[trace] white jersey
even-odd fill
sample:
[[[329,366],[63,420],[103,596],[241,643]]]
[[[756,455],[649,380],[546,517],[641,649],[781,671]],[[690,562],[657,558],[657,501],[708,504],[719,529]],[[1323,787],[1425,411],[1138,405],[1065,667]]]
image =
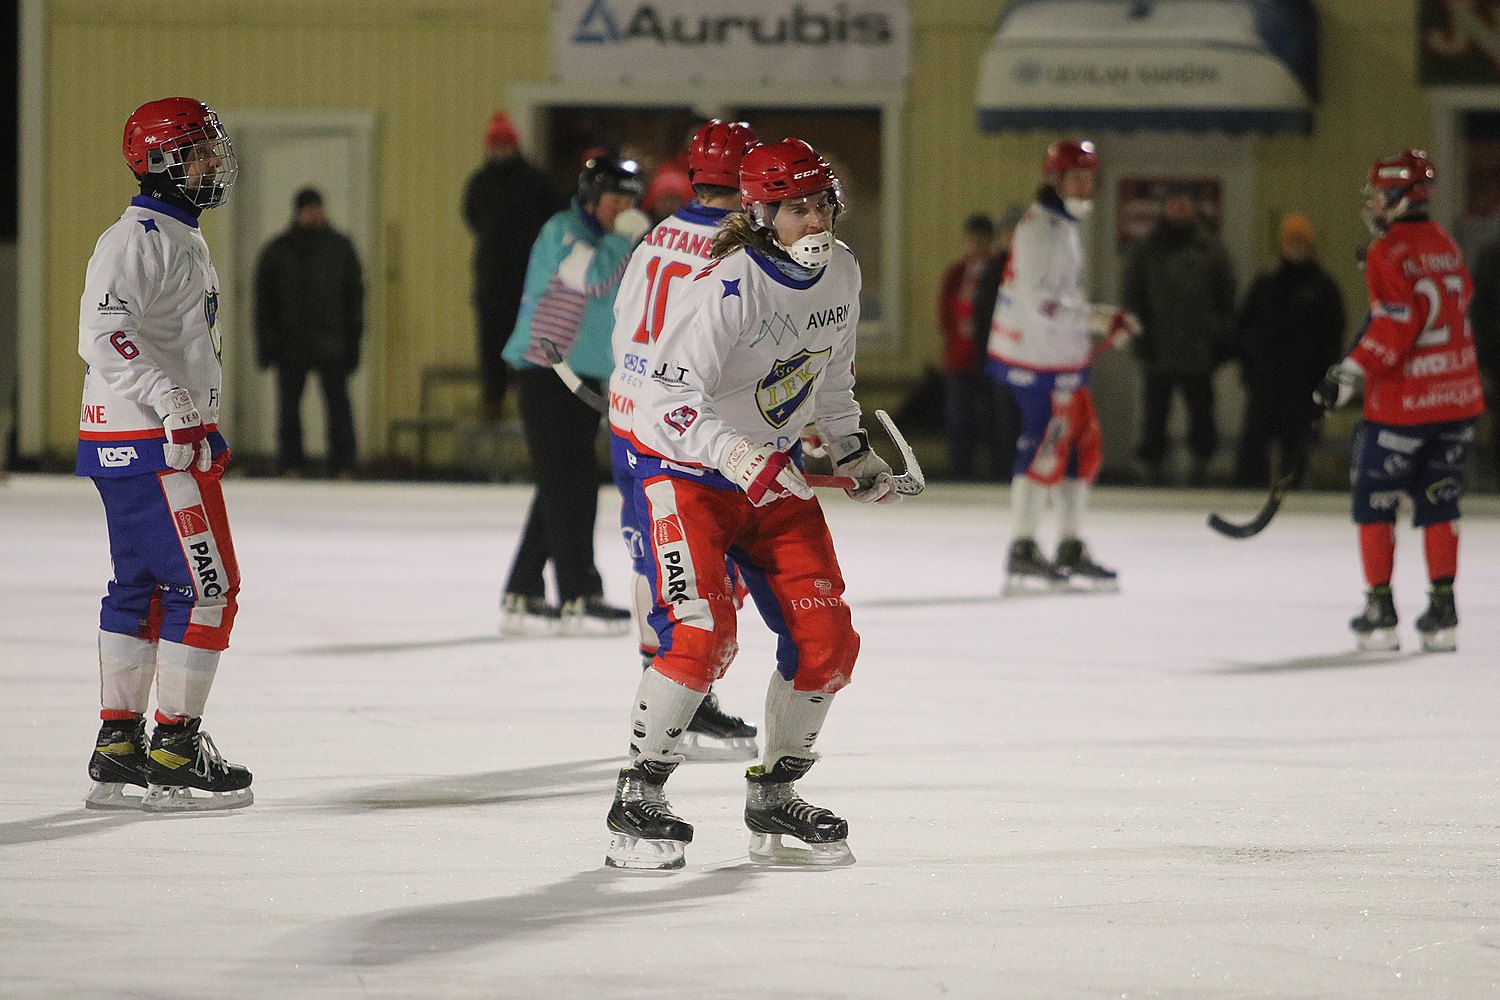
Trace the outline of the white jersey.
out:
[[[698,271],[712,260],[710,253],[712,241],[728,211],[688,202],[656,226],[635,249],[616,293],[612,339],[614,367],[609,384],[609,416],[612,432],[628,437],[637,391],[649,372],[654,345],[661,332],[669,308],[681,297],[681,291]]]
[[[1077,222],[1063,213],[1061,209],[1038,201],[1029,208],[1015,229],[991,323],[987,354],[1007,365],[1042,372],[1070,372],[1087,368],[1090,359],[1089,310],[1081,287],[1083,258]]]
[[[799,445],[803,427],[816,422],[830,438],[851,435],[859,428],[860,409],[853,395],[855,346],[861,279],[858,261],[846,245],[837,242],[831,262],[811,279],[797,281],[754,250],[740,249],[697,273],[667,317],[655,349],[654,365],[637,390],[630,436],[636,459],[649,458],[669,474],[709,476],[716,485],[729,485],[717,472],[728,451],[743,438],[787,452]]]
[[[191,395],[217,454],[226,447],[217,432],[222,376],[218,325],[219,281],[197,221],[190,215],[158,199],[141,194],[100,238],[89,262],[80,308],[79,353],[88,365],[84,380],[77,469],[79,475],[123,476],[165,470],[165,431],[156,407],[174,386],[186,389]]]

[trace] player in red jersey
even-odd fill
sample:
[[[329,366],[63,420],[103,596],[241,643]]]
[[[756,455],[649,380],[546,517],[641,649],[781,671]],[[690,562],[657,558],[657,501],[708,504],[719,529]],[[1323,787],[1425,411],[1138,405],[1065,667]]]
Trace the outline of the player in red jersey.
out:
[[[1369,589],[1365,609],[1349,623],[1362,649],[1399,649],[1396,614],[1390,584],[1394,560],[1396,511],[1403,495],[1412,501],[1414,524],[1422,528],[1431,589],[1429,606],[1416,622],[1424,650],[1455,650],[1457,618],[1453,588],[1457,567],[1459,501],[1464,489],[1475,420],[1484,408],[1467,308],[1474,287],[1461,253],[1447,232],[1427,216],[1436,170],[1424,151],[1408,150],[1378,159],[1369,169],[1364,217],[1375,236],[1364,265],[1371,306],[1368,326],[1345,359],[1331,368],[1313,398],[1328,410],[1346,404],[1364,382],[1363,418],[1356,429],[1352,461],[1353,517],[1358,526],[1363,569]]]

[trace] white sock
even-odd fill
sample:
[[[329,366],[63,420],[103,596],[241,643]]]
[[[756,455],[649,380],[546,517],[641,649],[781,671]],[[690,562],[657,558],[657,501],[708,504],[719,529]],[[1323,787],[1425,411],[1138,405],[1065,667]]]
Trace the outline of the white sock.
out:
[[[1034,539],[1050,488],[1042,485],[1026,476],[1015,476],[1011,482],[1011,495],[1013,519],[1012,539]]]
[[[134,636],[100,630],[98,644],[101,684],[101,708],[128,711],[144,715],[148,706],[151,685],[156,673],[157,657],[157,644]]]
[[[824,692],[795,690],[794,685],[779,673],[773,673],[767,693],[765,717],[766,741],[763,763],[768,771],[783,755],[817,759],[813,749],[835,695]]]
[[[648,651],[654,651],[659,648],[659,639],[647,620],[648,616],[654,606],[654,595],[648,578],[640,573],[634,576],[633,597],[633,605],[641,650],[643,654]]]
[[[1060,510],[1060,539],[1080,539],[1081,522],[1087,503],[1091,483],[1077,479],[1063,479],[1057,488]]]
[[[157,707],[162,714],[185,717],[201,717],[213,682],[220,655],[219,651],[191,647],[162,639],[158,645],[157,656]]]
[[[631,742],[637,751],[637,759],[676,759],[676,750],[689,723],[705,694],[668,678],[653,667],[643,671],[631,715]]]

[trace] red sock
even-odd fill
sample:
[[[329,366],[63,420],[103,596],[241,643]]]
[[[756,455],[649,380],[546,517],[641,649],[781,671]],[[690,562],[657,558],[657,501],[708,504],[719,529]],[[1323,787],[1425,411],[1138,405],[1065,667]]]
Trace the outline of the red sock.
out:
[[[187,717],[169,715],[157,710],[155,713],[155,720],[158,725],[178,725],[184,722]]]
[[[1429,578],[1432,581],[1452,581],[1456,576],[1458,556],[1458,532],[1456,522],[1448,521],[1429,525],[1424,528],[1424,545]]]
[[[100,717],[102,721],[132,721],[142,718],[141,713],[126,710],[102,709],[100,713]]]
[[[1394,524],[1389,522],[1359,524],[1359,540],[1362,565],[1367,585],[1371,588],[1389,584],[1393,573],[1395,543]]]

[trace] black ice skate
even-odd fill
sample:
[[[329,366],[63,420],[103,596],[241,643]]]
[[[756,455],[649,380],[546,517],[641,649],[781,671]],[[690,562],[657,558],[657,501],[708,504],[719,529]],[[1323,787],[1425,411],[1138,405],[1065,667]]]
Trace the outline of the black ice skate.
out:
[[[1429,595],[1429,605],[1416,622],[1423,650],[1431,652],[1450,652],[1456,650],[1456,629],[1458,622],[1455,604],[1453,585],[1449,583],[1435,583]]]
[[[607,817],[607,825],[613,836],[605,861],[608,867],[647,870],[673,870],[683,868],[685,861],[685,846],[693,840],[693,827],[673,814],[662,787],[677,765],[677,760],[662,761],[647,759],[620,771],[614,801]]]
[[[1361,613],[1350,620],[1350,627],[1354,634],[1358,648],[1365,651],[1393,651],[1399,649],[1399,638],[1396,630],[1398,622],[1390,586],[1386,584],[1371,588],[1366,595],[1366,604]]]
[[[125,795],[126,786],[137,786],[144,791],[149,783],[147,768],[147,743],[144,718],[137,718],[132,720],[106,721],[101,724],[94,751],[89,762],[88,771],[93,784],[85,800],[85,807],[91,809],[139,809],[142,805],[141,795]]]
[[[1002,591],[1002,596],[1015,596],[1031,593],[1046,593],[1065,585],[1068,576],[1047,560],[1034,540],[1029,538],[1015,539],[1010,546],[1006,569],[1006,576]]]
[[[587,636],[624,635],[631,627],[632,614],[629,610],[609,605],[600,596],[593,595],[572,599],[561,607],[561,632],[566,635]]]
[[[543,596],[514,593],[507,593],[503,596],[501,606],[502,611],[501,634],[509,636],[537,636],[557,634],[561,621],[561,610],[555,605],[549,604]]]
[[[794,784],[814,763],[814,759],[782,756],[768,773],[760,764],[747,769],[747,795],[744,820],[751,832],[749,854],[754,863],[774,865],[845,866],[856,861],[847,845],[848,823],[828,810],[812,806],[797,795]],[[789,836],[806,846],[790,846],[783,843],[783,836]]]
[[[253,802],[252,775],[246,768],[225,762],[209,735],[200,732],[201,719],[192,718],[173,725],[157,724],[152,736],[147,766],[150,785],[140,807],[148,811],[168,812],[223,810],[248,806]]]
[[[714,692],[710,688],[688,725],[678,750],[686,759],[703,761],[742,760],[752,759],[758,755],[756,739],[758,731],[755,726],[723,711]]]
[[[1070,584],[1079,584],[1093,590],[1119,590],[1118,573],[1095,562],[1085,544],[1080,539],[1064,539],[1059,544],[1054,565],[1057,570],[1068,578]]]

